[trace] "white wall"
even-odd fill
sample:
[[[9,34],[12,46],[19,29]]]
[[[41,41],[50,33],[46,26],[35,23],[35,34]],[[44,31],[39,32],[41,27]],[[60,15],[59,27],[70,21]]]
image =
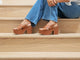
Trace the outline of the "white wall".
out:
[[[2,0],[0,0],[0,4],[2,4]]]

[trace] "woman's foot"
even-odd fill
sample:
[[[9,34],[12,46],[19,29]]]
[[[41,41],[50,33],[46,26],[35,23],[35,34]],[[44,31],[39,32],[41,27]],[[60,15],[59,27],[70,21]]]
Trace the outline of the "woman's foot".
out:
[[[31,34],[32,33],[32,29],[31,22],[28,20],[26,19],[23,21],[22,22],[18,27],[13,29],[13,32],[16,34],[24,34],[26,30],[28,34]]]
[[[48,35],[52,34],[53,31],[55,33],[53,34],[58,34],[58,24],[57,23],[53,21],[49,21],[49,23],[45,26],[44,27],[39,29],[39,33],[43,35]]]

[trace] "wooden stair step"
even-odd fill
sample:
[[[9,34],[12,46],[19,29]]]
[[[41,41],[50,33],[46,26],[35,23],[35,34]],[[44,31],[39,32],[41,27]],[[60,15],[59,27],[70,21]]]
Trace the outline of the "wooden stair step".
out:
[[[4,6],[3,4],[1,7],[0,5],[0,10],[1,14],[0,12],[0,17],[25,17],[28,13],[32,7],[33,6],[25,6],[21,5],[17,6],[10,6],[12,5],[6,6],[7,5]]]
[[[64,39],[69,38],[74,38],[72,39],[78,38],[76,39],[80,38],[80,33],[66,33],[55,35],[40,35],[39,33],[27,34],[23,34],[17,35],[13,33],[0,33],[0,38],[8,38],[6,39],[13,38],[11,39],[16,38],[24,38],[29,39],[27,38],[31,39],[29,38],[34,39],[34,38],[39,39],[51,39],[49,38],[53,39],[62,38]]]
[[[80,60],[80,53],[78,52],[0,52],[0,59],[3,60]]]
[[[59,19],[58,25],[59,23],[59,29],[60,33],[80,33],[80,19]],[[23,19],[24,21],[24,17],[19,17],[21,18],[17,17],[0,17],[0,26],[1,30],[0,28],[0,33],[13,33],[13,28],[17,27],[22,21]],[[39,28],[45,26],[48,22],[49,21],[41,20],[40,20],[38,24],[36,25],[38,26],[33,27],[33,33],[34,33],[38,32]]]
[[[0,4],[0,13],[1,11],[0,16],[1,17],[25,17],[28,13],[34,4],[35,4],[36,0],[1,0],[0,1],[2,1],[2,4]]]
[[[0,33],[0,52],[80,52],[80,33],[68,33],[56,35],[40,35],[39,33],[33,34],[28,34],[16,35],[12,33]]]
[[[16,5],[24,5],[33,6],[34,4],[37,0],[0,0],[1,1],[3,2],[0,4],[1,5],[7,5],[5,6],[9,5],[13,5],[11,6]]]

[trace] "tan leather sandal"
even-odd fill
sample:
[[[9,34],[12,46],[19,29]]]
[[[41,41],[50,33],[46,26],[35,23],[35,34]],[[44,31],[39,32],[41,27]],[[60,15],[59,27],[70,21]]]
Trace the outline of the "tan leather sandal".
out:
[[[47,25],[42,28],[39,29],[39,33],[43,35],[46,35],[55,34],[53,35],[58,34],[58,24],[57,23],[53,23],[49,22]],[[54,33],[53,34],[53,32],[54,32]]]
[[[27,30],[27,34],[31,34],[32,33],[32,29],[31,22],[30,21],[25,19],[18,27],[13,29],[13,32],[16,34],[24,34]]]

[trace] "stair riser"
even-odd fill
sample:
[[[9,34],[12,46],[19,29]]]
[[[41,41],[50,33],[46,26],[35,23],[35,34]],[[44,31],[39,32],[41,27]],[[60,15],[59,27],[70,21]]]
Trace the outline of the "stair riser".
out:
[[[28,13],[30,10],[32,6],[0,6],[0,17],[25,17]]]
[[[72,20],[68,19],[65,20],[64,18],[63,20],[59,20],[59,28],[61,33],[80,33],[80,19],[77,20],[75,19]]]
[[[72,20],[74,21],[70,20],[59,20],[59,29],[60,33],[80,33],[80,20]],[[0,20],[0,26],[1,30],[0,28],[0,33],[13,33],[13,28],[17,27],[22,21],[23,20]],[[41,19],[36,27],[33,27],[33,33],[39,32],[38,31],[41,26],[42,27],[47,24],[47,21],[42,20]],[[42,22],[43,22],[43,23],[42,24]]]
[[[67,38],[69,39],[64,38],[54,39],[49,39],[43,38],[45,39],[41,39],[37,38],[39,39],[35,38],[30,38],[32,39],[28,38],[30,39],[26,38],[22,38],[24,39],[18,38],[8,38],[10,39],[3,38],[5,39],[0,39],[0,52],[80,52],[80,42],[79,44],[80,40],[80,39],[73,38],[75,39],[71,38]]]

